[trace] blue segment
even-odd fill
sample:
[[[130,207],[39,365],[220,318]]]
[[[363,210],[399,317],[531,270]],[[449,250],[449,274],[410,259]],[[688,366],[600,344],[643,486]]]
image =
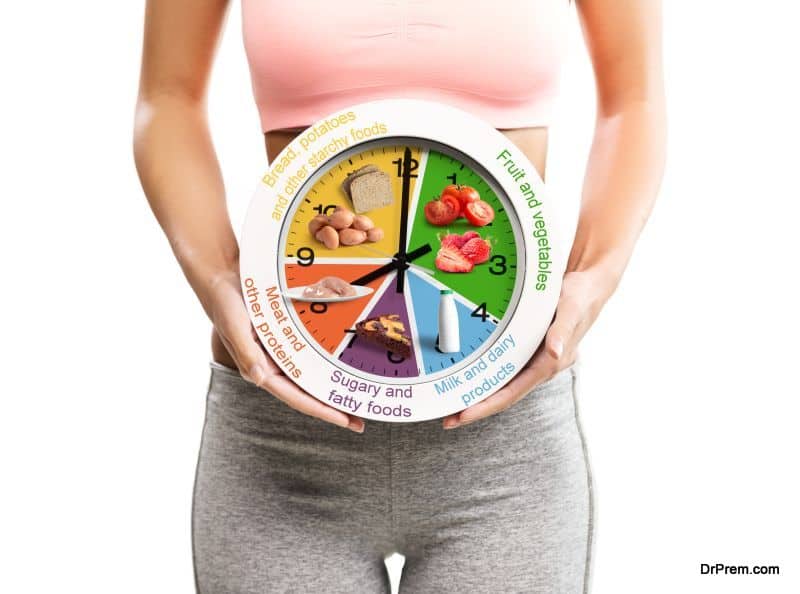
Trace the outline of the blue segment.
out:
[[[484,322],[479,316],[472,317],[472,309],[456,301],[459,323],[461,353],[441,353],[436,348],[438,329],[438,308],[440,297],[440,289],[425,279],[425,275],[408,270],[406,275],[411,293],[411,298],[418,336],[418,344],[422,354],[424,373],[435,373],[455,364],[477,350],[494,331],[496,327],[489,315]]]

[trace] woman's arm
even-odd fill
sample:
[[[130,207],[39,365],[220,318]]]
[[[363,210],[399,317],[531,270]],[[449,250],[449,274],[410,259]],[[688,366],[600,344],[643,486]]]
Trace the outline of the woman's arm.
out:
[[[184,272],[201,300],[208,295],[207,288],[234,272],[238,257],[237,244],[228,216],[222,179],[206,121],[205,105],[206,89],[214,52],[229,0],[213,0],[199,4],[190,0],[148,0],[146,9],[144,42],[139,94],[135,119],[134,152],[137,167],[144,191],[156,217],[161,225]],[[209,303],[202,303],[210,316]]]
[[[325,405],[304,392],[284,376],[266,355],[254,335],[241,294],[238,271],[238,245],[229,220],[222,178],[210,136],[206,116],[206,91],[211,67],[229,0],[147,0],[140,87],[135,120],[134,154],[143,189],[183,271],[229,352],[244,376],[299,411],[357,431],[363,430],[363,421]]]
[[[578,344],[616,288],[654,203],[663,173],[666,146],[665,111],[661,48],[661,0],[578,0],[578,7],[597,82],[597,123],[585,178],[580,216],[555,318],[542,347],[527,366],[504,388],[482,402],[444,420],[445,428],[453,428],[504,410],[526,395],[536,386],[574,362]]]

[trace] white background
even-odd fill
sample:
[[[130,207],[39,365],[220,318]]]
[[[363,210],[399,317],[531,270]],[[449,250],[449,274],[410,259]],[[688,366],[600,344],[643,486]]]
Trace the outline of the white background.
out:
[[[670,117],[669,164],[660,200],[621,287],[584,343],[581,410],[593,462],[599,511],[593,592],[655,592],[784,593],[800,591],[797,365],[798,150],[800,94],[796,84],[800,9],[787,2],[705,2],[665,1],[666,58]],[[2,197],[0,227],[3,278],[0,395],[0,592],[124,593],[193,591],[190,539],[190,499],[207,383],[208,325],[145,203],[131,161],[131,128],[138,72],[143,2],[8,2],[0,9]],[[240,228],[249,196],[266,163],[241,42],[239,7],[234,5],[215,70],[210,107],[213,131],[229,191],[232,220]],[[558,119],[553,127],[548,176],[552,194],[576,204],[593,122],[593,84],[576,23]],[[780,564],[779,577],[700,577],[699,563]]]

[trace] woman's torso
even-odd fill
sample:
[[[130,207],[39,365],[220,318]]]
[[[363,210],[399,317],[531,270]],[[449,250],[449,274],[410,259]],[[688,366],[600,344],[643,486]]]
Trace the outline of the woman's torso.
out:
[[[252,86],[264,131],[304,126],[342,107],[370,100],[403,97],[436,100],[470,111],[501,129],[547,126],[551,116],[567,40],[569,0],[509,0],[503,2],[448,0],[311,0],[241,0],[244,43],[252,77]]]
[[[269,162],[308,124],[332,111],[360,101],[400,96],[439,100],[472,112],[493,124],[515,143],[544,177],[547,151],[547,131],[558,79],[565,38],[567,0],[514,0],[501,4],[485,2],[465,3],[455,0],[413,0],[341,1],[305,0],[293,3],[270,0],[242,0],[244,37],[253,80],[253,88],[265,136],[265,146]],[[215,332],[212,339],[213,360],[232,368],[237,367]]]

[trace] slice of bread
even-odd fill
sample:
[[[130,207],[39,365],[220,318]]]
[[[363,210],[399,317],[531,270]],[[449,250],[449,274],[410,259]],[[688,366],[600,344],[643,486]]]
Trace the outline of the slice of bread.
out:
[[[374,209],[390,205],[394,202],[390,176],[375,165],[367,165],[349,174],[342,183],[342,189],[350,199],[357,214],[362,214]]]
[[[394,198],[389,175],[382,171],[364,173],[352,180],[350,186],[350,197],[356,213],[360,214],[368,212],[372,210],[390,205],[394,202]]]
[[[359,168],[352,172],[350,172],[342,183],[342,189],[349,199],[350,197],[350,185],[353,179],[363,174],[367,173],[380,171],[378,167],[372,164],[368,164]]]

